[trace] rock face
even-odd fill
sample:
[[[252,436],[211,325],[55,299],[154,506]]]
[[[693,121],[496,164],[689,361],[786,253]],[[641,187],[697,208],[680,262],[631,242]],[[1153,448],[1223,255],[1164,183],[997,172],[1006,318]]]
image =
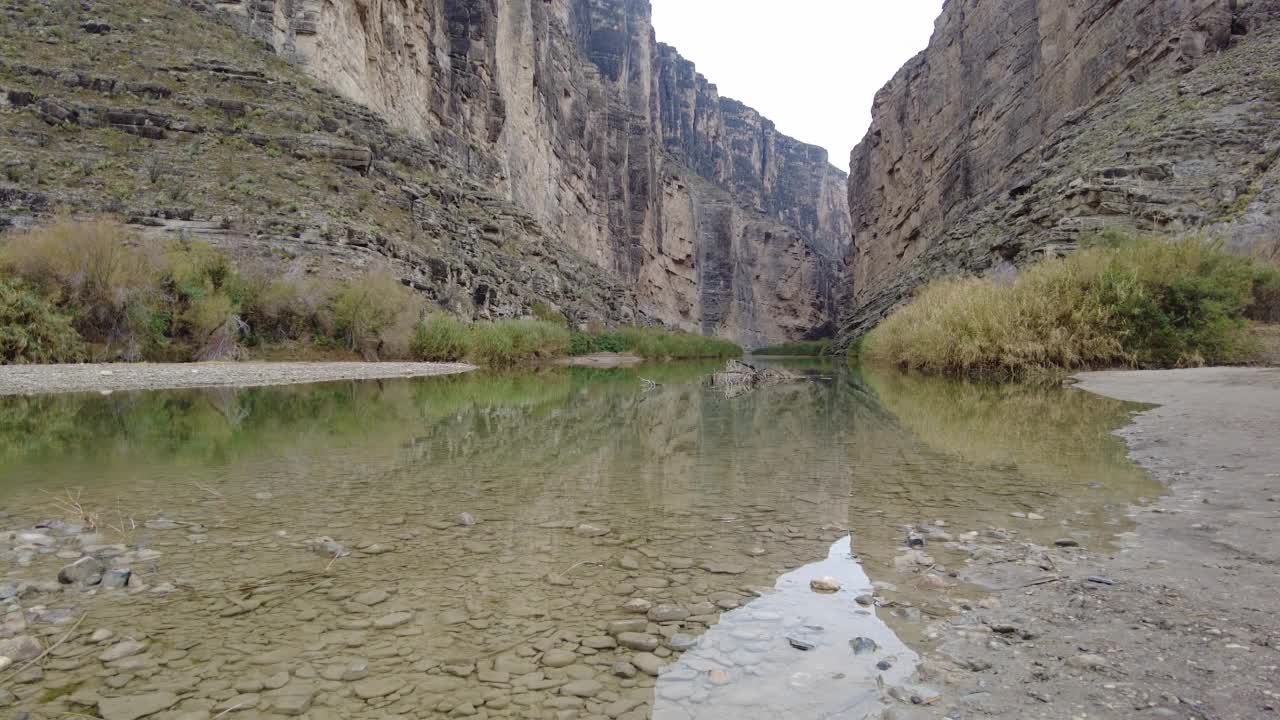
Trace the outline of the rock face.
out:
[[[213,3],[186,0],[196,7],[213,7],[327,85],[431,145],[448,164],[493,187],[536,220],[547,235],[562,239],[572,250],[634,290],[637,315],[686,329],[723,335],[751,345],[804,335],[831,323],[849,235],[844,174],[828,163],[825,151],[786,137],[756,111],[723,97],[675,49],[655,42],[648,1],[640,0],[263,0]]]
[[[1116,225],[1166,233],[1206,227],[1243,246],[1280,224],[1276,153],[1280,146],[1280,99],[1274,65],[1279,4],[1274,0],[947,0],[928,49],[909,62],[875,98],[872,127],[850,158],[849,201],[854,234],[849,263],[853,294],[839,328],[845,341],[865,333],[923,282],[947,272],[985,272],[1072,248],[1083,233]]]

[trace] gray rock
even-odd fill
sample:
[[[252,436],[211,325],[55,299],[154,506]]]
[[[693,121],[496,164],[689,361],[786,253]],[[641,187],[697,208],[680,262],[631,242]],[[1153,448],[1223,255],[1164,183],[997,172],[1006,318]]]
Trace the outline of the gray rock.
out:
[[[630,599],[621,607],[626,612],[642,614],[646,613],[652,608],[652,603],[646,599]]]
[[[605,536],[611,532],[610,528],[602,526],[598,526],[584,523],[577,526],[574,530],[574,534],[580,537],[585,537],[589,538]]]
[[[345,546],[326,536],[309,540],[304,543],[308,550],[317,554],[331,558],[336,557],[345,557],[350,555],[351,551]]]
[[[98,704],[98,713],[105,720],[136,720],[168,709],[176,704],[179,700],[178,696],[170,692],[163,691],[140,695],[101,699]]]
[[[1093,654],[1082,654],[1071,657],[1067,661],[1067,665],[1076,668],[1096,671],[1106,668],[1108,664],[1105,658],[1099,655]]]
[[[454,524],[460,526],[468,527],[476,525],[479,521],[470,512],[463,512],[454,517]]]
[[[642,652],[634,654],[630,659],[630,663],[638,670],[650,676],[657,677],[661,669],[663,664],[662,660],[655,655],[647,652]]]
[[[850,641],[851,647],[855,655],[860,655],[874,653],[879,649],[878,644],[872,639],[864,637],[858,637]]]
[[[566,684],[561,687],[561,692],[566,695],[585,698],[592,698],[599,694],[605,687],[599,682],[590,679],[574,680]]]
[[[131,570],[127,569],[112,569],[106,571],[103,575],[101,581],[101,586],[105,588],[123,588],[127,587],[132,576]]]
[[[354,694],[362,700],[369,700],[393,694],[405,686],[405,681],[397,677],[381,677],[362,680],[355,683],[352,687]]]
[[[92,586],[101,582],[105,568],[104,564],[95,557],[84,557],[60,569],[58,576],[59,582],[65,584],[77,584],[83,586]]]
[[[625,632],[617,635],[617,641],[622,647],[645,652],[651,652],[657,649],[659,642],[657,638],[651,635],[633,632]]]
[[[723,561],[712,561],[706,562],[701,565],[702,569],[709,573],[715,574],[738,575],[745,573],[749,567],[744,563],[732,560],[727,560]]]
[[[381,629],[392,629],[403,625],[409,622],[413,617],[413,612],[402,611],[389,614],[379,618],[374,621],[374,627]]]
[[[869,594],[863,594],[855,597],[855,602],[859,605],[866,607],[874,606],[874,597]]]
[[[841,585],[837,579],[830,577],[823,577],[811,580],[809,584],[811,589],[815,592],[822,593],[833,593],[837,592],[841,589]]]
[[[122,659],[142,652],[147,648],[145,643],[132,640],[124,640],[109,648],[98,656],[102,662],[110,662]]]
[[[499,656],[494,663],[494,669],[498,671],[507,672],[514,676],[520,676],[535,672],[539,668],[531,662],[508,656]]]
[[[648,620],[643,618],[634,618],[636,619],[619,620],[608,623],[607,627],[607,631],[609,635],[617,636],[623,633],[641,633],[646,631],[648,627]]]
[[[697,641],[693,636],[683,633],[677,633],[666,640],[665,645],[670,649],[677,652],[684,652],[696,645]]]
[[[389,597],[388,593],[382,590],[371,590],[355,595],[351,601],[367,606],[374,606],[386,601]]]
[[[637,672],[637,668],[632,663],[624,661],[618,661],[611,666],[610,671],[613,675],[622,678],[631,678],[635,676]]]
[[[6,657],[16,663],[26,662],[34,659],[43,653],[43,646],[33,637],[23,635],[12,638],[0,640],[0,657]]]
[[[787,641],[792,648],[802,651],[809,651],[815,648],[815,644],[793,637],[786,637]]]
[[[662,604],[652,608],[648,614],[648,618],[657,623],[680,621],[687,619],[690,615],[689,611],[677,605]]]
[[[578,656],[574,653],[566,650],[556,649],[552,649],[544,653],[541,659],[541,663],[547,667],[556,668],[564,668],[577,662]]]
[[[270,710],[275,713],[288,716],[301,716],[309,710],[314,700],[316,690],[308,689],[272,696],[270,700]]]

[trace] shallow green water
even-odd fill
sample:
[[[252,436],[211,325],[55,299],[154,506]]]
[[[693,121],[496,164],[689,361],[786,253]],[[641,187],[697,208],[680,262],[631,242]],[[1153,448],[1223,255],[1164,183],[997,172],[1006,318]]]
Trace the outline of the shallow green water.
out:
[[[0,399],[0,508],[10,514],[0,526],[16,532],[52,518],[71,524],[45,531],[57,544],[33,549],[11,536],[5,545],[6,581],[51,579],[87,545],[125,546],[92,551],[132,570],[146,590],[34,593],[7,617],[6,628],[56,640],[85,612],[76,635],[53,652],[40,677],[9,685],[19,707],[47,717],[90,709],[95,699],[173,691],[176,710],[241,718],[277,716],[305,704],[310,717],[555,717],[560,710],[669,718],[774,717],[801,702],[808,714],[857,713],[878,705],[875,676],[905,679],[924,640],[912,616],[861,608],[851,601],[877,581],[900,585],[899,602],[947,607],[979,588],[917,591],[892,562],[904,550],[905,525],[942,520],[953,533],[1004,526],[1039,542],[1069,535],[1098,545],[1124,529],[1123,507],[1159,487],[1125,460],[1123,444],[1110,435],[1133,407],[1064,389],[968,385],[797,363],[810,379],[727,399],[702,383],[714,365],[681,364],[622,370],[565,370],[299,387]],[[676,607],[641,631],[663,642],[655,653],[664,675],[621,678],[611,668],[639,651],[614,647],[606,622],[646,616],[622,609],[630,598]],[[150,644],[146,652],[105,663],[83,635],[102,627]],[[845,585],[835,596],[812,593],[807,580],[833,574]],[[881,649],[875,659],[852,656],[849,640],[874,637]],[[338,558],[305,547],[321,536],[353,551]],[[964,554],[930,546],[939,563],[962,565]],[[547,665],[557,650],[568,651],[566,668]],[[1010,512],[1037,513],[1043,521],[1010,518]],[[815,645],[809,652],[794,649],[787,637]],[[455,522],[461,512],[479,520],[471,527]]]

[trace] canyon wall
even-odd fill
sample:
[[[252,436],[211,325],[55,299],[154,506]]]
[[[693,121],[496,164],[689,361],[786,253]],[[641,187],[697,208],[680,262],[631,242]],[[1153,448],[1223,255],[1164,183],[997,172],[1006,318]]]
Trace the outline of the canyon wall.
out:
[[[1202,229],[1242,248],[1280,229],[1280,182],[1274,162],[1280,150],[1280,94],[1275,33],[1280,4],[1271,0],[947,0],[928,48],[912,60],[876,95],[871,130],[852,153],[849,193],[853,238],[849,261],[852,296],[839,325],[845,342],[864,334],[923,283],[942,274],[999,272],[1047,253],[1068,252],[1085,234],[1117,226],[1143,231],[1176,233]]]
[[[429,144],[450,167],[499,191],[571,249],[633,289],[640,319],[731,338],[750,346],[805,336],[830,325],[840,301],[849,231],[844,174],[828,163],[825,151],[785,136],[756,111],[724,97],[672,48],[656,43],[648,0],[246,0],[239,2],[186,1],[222,14],[333,89]]]

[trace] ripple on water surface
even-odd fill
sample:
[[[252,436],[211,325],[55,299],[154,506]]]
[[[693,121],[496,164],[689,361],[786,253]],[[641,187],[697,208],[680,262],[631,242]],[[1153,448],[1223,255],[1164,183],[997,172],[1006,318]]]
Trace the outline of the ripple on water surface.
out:
[[[1109,434],[1131,407],[1062,389],[980,386],[821,370],[826,376],[728,399],[701,385],[705,364],[623,370],[566,370],[298,387],[0,399],[0,508],[4,510],[3,651],[52,648],[30,668],[15,657],[0,700],[41,717],[98,713],[103,718],[173,716],[358,718],[463,716],[552,718],[562,709],[612,717],[779,717],[785,711],[856,718],[911,672],[927,617],[944,616],[982,591],[960,581],[973,549],[965,534],[999,527],[1016,538],[1074,537],[1102,544],[1124,529],[1123,504],[1157,488],[1124,460],[1124,447]],[[58,570],[84,554],[98,557],[107,573],[99,585],[57,584]],[[904,524],[930,523],[930,567],[905,562]],[[836,594],[812,593],[807,584],[816,574],[837,577],[844,588]],[[875,579],[882,608],[856,604]]]

